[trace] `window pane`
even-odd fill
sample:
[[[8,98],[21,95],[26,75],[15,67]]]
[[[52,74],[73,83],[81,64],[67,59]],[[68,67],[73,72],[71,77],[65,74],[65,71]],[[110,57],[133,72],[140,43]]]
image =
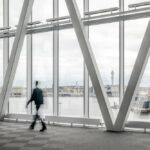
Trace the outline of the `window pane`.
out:
[[[59,115],[62,116],[83,116],[83,58],[77,39],[75,33],[73,29],[68,29],[70,30],[60,31],[60,40],[59,44],[60,48],[59,55]]]
[[[125,86],[129,85],[128,84],[129,79],[136,59],[142,42],[142,38],[143,39],[146,28],[147,27],[148,19],[141,19],[137,20],[129,21],[125,22]],[[139,29],[138,30],[134,27],[137,26],[139,26]]]
[[[53,1],[51,0],[44,0],[44,3],[43,0],[35,0],[34,2],[33,9],[33,13],[32,17],[33,21],[41,21],[45,22],[46,20],[46,19],[54,17],[53,16]],[[42,11],[39,11],[40,10]]]
[[[90,11],[93,11],[103,9],[114,7],[119,7],[119,0],[89,0],[90,4]]]
[[[112,24],[107,24],[96,26],[94,26],[90,27],[90,40],[92,48],[98,67],[100,73],[102,78],[103,83],[105,87],[106,92],[110,103],[115,115],[117,114],[119,103],[119,24],[117,23],[110,23]],[[90,83],[90,90],[89,88],[90,94],[89,92],[90,100],[90,117],[100,117],[101,115],[100,116],[99,106],[97,102],[96,96],[93,89],[91,82]]]
[[[9,113],[26,114],[27,112],[27,111],[25,107],[27,98],[26,91],[26,38],[25,38],[23,46],[19,60],[17,70],[16,69],[16,74],[14,79],[12,88],[11,93],[9,100]],[[11,52],[12,47],[14,40],[14,38],[10,38],[10,49],[9,51]]]
[[[59,3],[59,16],[68,16],[69,14],[66,4],[65,0],[60,0]],[[82,17],[83,15],[83,0],[76,0],[77,4],[81,14]]]
[[[52,42],[53,44],[52,37],[52,32],[46,32],[48,33],[34,34],[33,37],[33,56],[32,54],[33,62],[33,88],[35,88],[35,81],[39,81],[40,83],[40,87],[43,91],[44,95],[44,101],[43,110],[42,108],[43,115],[52,115],[53,113],[53,53]]]
[[[23,0],[10,0],[9,3],[9,24],[10,26],[14,26],[18,24],[19,19],[21,12],[21,11],[23,4]]]
[[[136,97],[133,104],[129,117],[128,121],[129,120],[141,121],[150,122],[150,70],[149,72],[150,68],[150,58],[146,66],[146,68],[143,75],[141,82],[137,90]]]
[[[92,118],[98,118],[103,119],[102,116],[98,102],[94,91],[94,88],[93,88],[91,80],[89,82],[89,117]]]

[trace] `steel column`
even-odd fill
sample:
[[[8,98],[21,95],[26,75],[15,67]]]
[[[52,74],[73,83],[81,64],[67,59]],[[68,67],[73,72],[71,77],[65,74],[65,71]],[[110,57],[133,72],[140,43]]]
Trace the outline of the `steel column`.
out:
[[[59,107],[58,102],[59,104],[58,95],[59,93],[58,92],[59,74],[59,70],[58,72],[59,68],[59,32],[60,31],[56,30],[54,31],[53,32],[53,92],[54,90],[53,95],[53,114],[54,116],[58,116],[59,114]],[[59,0],[53,0],[53,17],[55,18],[59,17]]]
[[[85,62],[84,64],[84,116],[85,118],[89,118],[89,75]],[[89,0],[84,0],[84,12],[88,12],[89,10]],[[87,26],[85,26],[85,30],[88,36],[89,36],[89,27]]]
[[[4,82],[2,90],[0,97],[0,116],[2,117],[5,113],[6,108],[8,101],[12,86],[12,85],[16,71],[16,67],[17,68],[20,55],[24,39],[26,32],[26,28],[29,18],[32,8],[32,7],[34,0],[24,0],[23,6],[19,21],[18,27],[15,38],[13,45],[11,54],[7,69],[4,80]]]
[[[27,37],[27,42],[26,40],[27,48],[27,55],[26,59],[27,63],[26,61],[27,65],[27,77],[26,75],[27,83],[27,100],[29,100],[31,96],[32,90],[32,34],[28,34]],[[31,107],[28,107],[27,112],[28,114],[32,114],[32,104]],[[31,23],[32,21],[32,12],[29,20]]]
[[[119,99],[121,105],[122,98],[123,100],[124,90],[124,21],[120,21],[119,24]],[[119,4],[120,12],[123,12],[124,10],[124,0],[119,0]]]
[[[9,38],[4,38],[3,41],[3,79],[5,76],[5,72],[6,74],[7,67],[9,60]],[[8,27],[9,25],[9,0],[3,0],[3,25],[4,27]],[[9,113],[9,101],[7,105],[8,105],[7,113]]]
[[[6,72],[9,59],[9,38],[4,38],[3,41],[3,77],[4,77]],[[4,27],[8,27],[9,25],[9,0],[3,0],[3,25]]]

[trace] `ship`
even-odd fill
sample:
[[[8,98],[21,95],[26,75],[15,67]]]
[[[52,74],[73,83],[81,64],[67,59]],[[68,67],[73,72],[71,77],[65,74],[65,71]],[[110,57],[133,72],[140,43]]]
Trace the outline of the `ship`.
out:
[[[146,113],[144,114],[150,113],[150,97],[146,96],[137,96],[135,99],[134,104],[133,102],[132,109],[130,109],[134,112],[141,113],[142,114]]]

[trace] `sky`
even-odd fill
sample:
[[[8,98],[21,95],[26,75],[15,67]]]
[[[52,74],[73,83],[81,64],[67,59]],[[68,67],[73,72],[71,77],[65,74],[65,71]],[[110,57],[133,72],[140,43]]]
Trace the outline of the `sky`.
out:
[[[114,83],[117,84],[119,83],[119,23],[109,23],[111,24],[98,25],[90,27],[90,37],[89,37],[93,52],[96,59],[97,64],[102,77],[104,85],[111,84],[111,71],[114,70]],[[80,47],[77,40],[75,33],[73,29],[68,30],[60,31],[59,44],[60,51],[59,58],[59,80],[60,86],[67,85],[83,85],[83,59]],[[37,34],[33,36],[33,80],[41,80],[41,83],[43,83],[43,87],[52,87],[53,83],[53,67],[52,69],[53,61],[53,48],[52,46],[53,42],[52,35],[52,31],[47,33]],[[125,85],[127,85],[134,63],[136,58],[148,23],[148,19],[139,19],[132,21],[126,21],[125,24]],[[52,0],[35,0],[33,8],[33,21],[39,20],[43,22],[47,19],[52,17],[53,10],[52,9]],[[27,61],[26,54],[26,39],[24,45],[22,49],[21,55],[15,78],[13,85],[16,86],[26,86],[26,65]],[[21,10],[23,0],[10,0],[10,26],[14,27],[18,22],[19,17]],[[90,11],[107,8],[119,6],[119,0],[90,0]],[[150,64],[149,61],[142,79],[141,86],[150,86]],[[64,16],[69,15],[66,5],[64,0],[60,0],[59,12],[60,16]],[[144,0],[125,0],[125,10],[128,10],[128,5],[133,3],[142,2]],[[83,0],[77,0],[77,3],[81,12],[83,12]],[[0,40],[0,65],[2,69],[2,43]],[[0,19],[2,20],[2,0],[0,0]],[[10,51],[11,51],[13,40],[12,38],[10,41]],[[0,73],[0,82],[2,85],[2,70]],[[1,20],[0,24],[2,27],[2,22]]]

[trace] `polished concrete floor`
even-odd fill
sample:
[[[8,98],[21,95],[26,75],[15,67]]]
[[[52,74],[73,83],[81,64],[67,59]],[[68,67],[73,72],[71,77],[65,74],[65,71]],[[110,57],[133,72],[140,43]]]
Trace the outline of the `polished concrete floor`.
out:
[[[46,132],[42,133],[39,132],[40,126],[41,125],[37,125],[35,130],[33,131],[28,130],[29,123],[16,123],[4,122],[0,122],[0,150],[149,150],[150,148],[150,133],[130,132],[116,133],[106,132],[102,129],[96,129],[80,128],[68,127],[52,126],[48,126],[48,130]]]

